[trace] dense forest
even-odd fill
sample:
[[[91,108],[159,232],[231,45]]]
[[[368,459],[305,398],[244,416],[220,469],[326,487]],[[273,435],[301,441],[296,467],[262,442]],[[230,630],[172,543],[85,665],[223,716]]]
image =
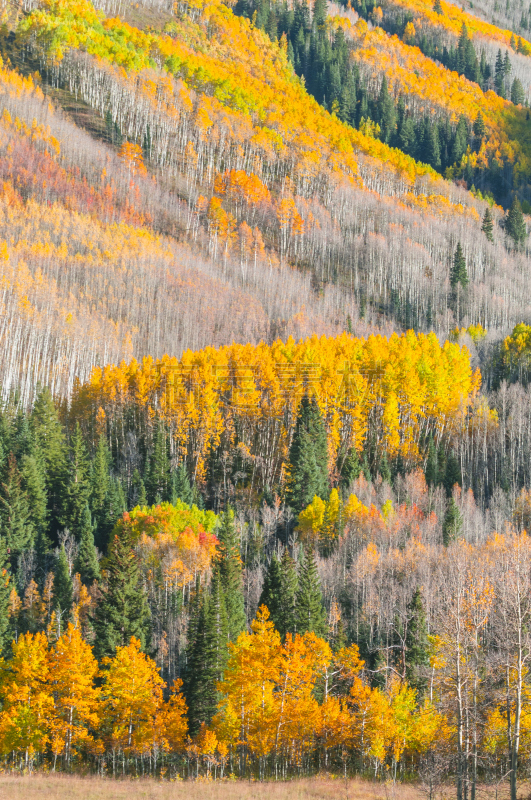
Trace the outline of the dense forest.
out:
[[[528,228],[531,205],[531,49],[528,10],[519,3],[463,9],[441,0],[333,3],[269,0],[167,2],[163,0],[31,0],[2,6],[0,98],[0,763],[8,771],[58,770],[166,778],[286,779],[320,772],[420,782],[431,799],[454,785],[458,800],[475,800],[483,787],[507,784],[512,800],[528,775],[531,752],[529,661],[531,657],[531,279]]]

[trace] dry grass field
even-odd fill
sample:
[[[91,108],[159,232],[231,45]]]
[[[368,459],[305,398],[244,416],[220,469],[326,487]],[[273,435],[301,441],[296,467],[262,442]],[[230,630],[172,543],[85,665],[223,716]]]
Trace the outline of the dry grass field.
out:
[[[398,785],[389,788],[382,784],[373,784],[358,780],[343,781],[320,777],[283,783],[214,782],[159,782],[152,780],[116,780],[47,774],[36,774],[32,776],[19,777],[8,775],[0,775],[0,800],[182,800],[263,800],[422,800],[426,796],[418,789],[408,785]]]

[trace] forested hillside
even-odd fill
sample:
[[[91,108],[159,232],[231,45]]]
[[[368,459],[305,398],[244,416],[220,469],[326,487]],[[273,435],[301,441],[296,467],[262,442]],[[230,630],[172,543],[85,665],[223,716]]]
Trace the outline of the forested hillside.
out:
[[[164,0],[31,0],[2,6],[0,43],[0,762],[4,770],[61,770],[132,776],[281,779],[321,772],[419,782],[432,799],[455,785],[458,800],[473,800],[490,785],[516,799],[531,759],[528,662],[531,657],[531,268],[527,213],[531,211],[531,50],[528,9],[401,0],[336,4],[260,0],[168,2]]]

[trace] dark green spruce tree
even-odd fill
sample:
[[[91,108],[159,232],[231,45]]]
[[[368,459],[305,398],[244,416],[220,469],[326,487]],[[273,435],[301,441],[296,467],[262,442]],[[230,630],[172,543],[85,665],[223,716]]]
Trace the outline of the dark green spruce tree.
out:
[[[454,499],[450,497],[443,521],[443,527],[442,531],[443,537],[443,546],[448,547],[451,542],[458,539],[462,531],[462,516]]]
[[[62,505],[63,509],[62,520],[63,526],[67,528],[79,543],[81,533],[82,521],[86,505],[90,499],[91,489],[89,475],[89,461],[80,425],[77,422],[71,440],[70,449],[65,477]]]
[[[10,579],[9,562],[7,554],[7,549],[4,537],[0,535],[0,657],[5,651],[11,639],[9,635],[10,631],[9,607],[10,591]]]
[[[99,581],[101,576],[97,554],[94,542],[94,538],[90,510],[87,503],[82,520],[80,542],[77,556],[74,565],[74,572],[79,574],[84,585],[89,586],[95,581]]]
[[[432,437],[430,437],[428,448],[428,453],[425,472],[426,483],[431,488],[438,485],[438,478],[439,476],[437,451]]]
[[[209,592],[202,591],[197,600],[197,607],[192,616],[189,632],[188,659],[185,684],[185,694],[189,709],[190,733],[195,734],[203,722],[208,724],[217,710],[217,705],[220,699],[217,684],[222,678],[227,663],[228,651],[228,625],[224,594],[219,570],[215,569]]]
[[[100,435],[92,464],[90,480],[90,510],[94,529],[97,533],[97,538],[102,539],[106,538],[107,518],[107,505],[109,492],[110,476],[110,453],[105,435]]]
[[[310,631],[321,637],[325,637],[327,632],[326,618],[317,566],[313,551],[309,548],[306,548],[300,569],[298,589],[296,599],[296,617],[297,633],[301,634]]]
[[[175,503],[177,499],[189,505],[192,503],[193,494],[191,485],[188,476],[185,464],[182,462],[172,474],[172,495],[171,502]]]
[[[309,505],[316,495],[326,500],[329,494],[328,457],[327,435],[323,419],[315,398],[304,397],[300,405],[292,441],[289,452],[289,478],[286,489],[286,498],[293,511],[297,514]]]
[[[281,602],[281,564],[276,552],[274,552],[269,563],[264,577],[264,581],[259,602],[259,607],[264,604],[270,612],[270,618],[278,631],[279,628],[278,623],[281,612],[280,604]]]
[[[299,580],[295,562],[286,548],[283,553],[280,563],[280,589],[279,606],[277,618],[275,622],[275,626],[284,640],[287,633],[295,633],[297,630],[297,597],[299,585]]]
[[[349,449],[349,450],[341,468],[341,475],[340,484],[341,488],[347,490],[351,483],[358,478],[361,472],[361,466],[359,456],[354,446]]]
[[[5,541],[11,564],[13,570],[15,570],[19,554],[33,546],[35,532],[33,527],[30,507],[27,494],[22,490],[21,477],[15,456],[11,453],[4,465],[2,478],[0,486],[0,532]]]
[[[443,483],[446,491],[447,497],[451,497],[454,485],[457,484],[460,486],[462,485],[462,478],[461,471],[458,460],[453,452],[451,452],[446,461],[446,466]]]
[[[66,459],[67,453],[65,437],[52,396],[48,388],[44,388],[37,396],[30,418],[30,427],[33,437],[36,457],[41,461],[41,467],[45,480],[47,495],[49,531],[53,543],[58,543],[58,533],[62,527],[61,520],[62,513],[61,502],[63,494],[66,468]]]
[[[64,545],[62,545],[59,551],[54,572],[53,587],[53,609],[61,623],[62,629],[72,610],[73,596],[73,586]]]
[[[417,692],[417,702],[421,701],[425,692],[427,684],[426,671],[429,664],[429,649],[428,630],[425,609],[420,588],[417,588],[410,601],[407,608],[408,622],[405,640],[406,649],[405,662],[405,673],[407,681]]]
[[[493,221],[491,212],[489,207],[487,205],[483,219],[481,229],[482,231],[490,242],[494,242],[493,235]]]
[[[246,629],[246,618],[243,593],[242,564],[238,536],[234,520],[234,513],[231,508],[220,515],[218,528],[216,532],[220,543],[220,557],[218,563],[219,574],[224,598],[227,620],[229,641],[235,641],[240,633]]]
[[[514,243],[515,248],[519,249],[524,245],[527,237],[527,230],[526,225],[519,200],[515,197],[507,213],[505,220],[505,230],[507,234]]]
[[[139,639],[143,650],[149,650],[151,637],[150,630],[150,613],[141,579],[137,557],[131,545],[127,532],[122,529],[118,530],[112,541],[106,565],[107,575],[106,583],[103,587],[101,597],[92,620],[95,634],[95,642],[94,649],[96,656],[100,659],[105,656],[113,657],[117,648],[128,644],[132,636]]]
[[[171,501],[172,486],[170,462],[169,443],[167,433],[163,421],[159,420],[156,426],[153,445],[153,450],[149,459],[146,480],[146,490],[148,503],[152,504]]]

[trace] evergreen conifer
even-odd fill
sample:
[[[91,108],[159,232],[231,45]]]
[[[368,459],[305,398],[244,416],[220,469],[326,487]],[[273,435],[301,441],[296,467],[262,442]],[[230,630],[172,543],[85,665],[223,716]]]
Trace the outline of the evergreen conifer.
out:
[[[493,236],[493,221],[489,206],[487,206],[483,219],[481,230],[489,241],[492,242],[494,241]]]
[[[451,541],[454,541],[458,539],[462,530],[462,516],[454,499],[450,498],[445,514],[443,525],[443,544],[447,548]]]
[[[451,497],[453,488],[455,484],[462,485],[462,478],[459,463],[454,453],[452,451],[449,455],[446,461],[446,465],[444,477],[444,485],[448,497]]]
[[[317,636],[325,637],[326,633],[326,621],[319,576],[313,551],[307,548],[304,555],[300,570],[298,589],[296,597],[296,615],[297,633],[302,634],[308,631],[314,632]]]
[[[515,197],[507,213],[505,220],[505,229],[507,234],[513,241],[516,248],[520,247],[524,244],[527,237],[527,230],[521,207],[519,200]]]
[[[89,461],[80,426],[77,422],[71,441],[67,472],[65,478],[62,504],[63,510],[62,523],[73,535],[78,543],[80,539],[82,522],[86,504],[89,500],[91,490],[89,476]]]
[[[169,445],[166,429],[163,421],[159,420],[156,426],[152,453],[149,462],[146,480],[146,490],[148,502],[152,504],[164,502],[171,500],[171,477]]]
[[[280,563],[280,588],[277,617],[274,621],[275,625],[283,640],[287,633],[294,633],[297,629],[297,595],[299,583],[296,565],[286,548],[283,553]]]
[[[54,572],[53,589],[53,608],[60,620],[64,622],[70,613],[72,608],[73,598],[73,586],[65,550],[63,544],[59,551]]]
[[[242,567],[238,537],[234,520],[234,513],[231,508],[220,515],[219,524],[217,535],[221,545],[218,566],[222,589],[223,589],[228,629],[228,636],[230,641],[235,641],[240,633],[246,628],[246,618],[244,604],[242,576]]]
[[[289,454],[289,479],[286,491],[286,500],[297,515],[313,501],[314,496],[318,496],[325,500],[328,496],[328,454],[327,437],[323,419],[315,398],[304,397],[300,406]]]
[[[518,78],[514,78],[511,88],[511,102],[516,105],[523,105],[525,100],[525,95],[523,87],[519,79]]]
[[[95,529],[105,529],[106,525],[106,506],[108,498],[110,478],[109,479],[110,463],[110,453],[105,435],[100,435],[93,461],[92,466],[90,485],[90,510]]]
[[[426,689],[427,682],[424,672],[429,665],[429,649],[428,630],[425,610],[420,588],[417,588],[408,605],[408,622],[405,641],[406,649],[406,678],[411,687],[417,690],[417,701],[420,702]]]
[[[453,289],[457,288],[459,284],[465,289],[469,282],[467,270],[466,262],[460,241],[458,242],[454,256],[453,263],[450,275],[450,282]]]
[[[281,564],[275,551],[271,558],[265,574],[262,590],[259,602],[259,606],[264,605],[269,609],[271,621],[274,623],[276,629],[279,630],[278,624],[281,612]]]
[[[23,551],[32,547],[34,539],[34,530],[31,520],[31,509],[28,502],[28,498],[21,485],[21,479],[15,456],[11,453],[4,467],[0,491],[0,532],[4,538],[13,568],[15,567],[19,555]]]
[[[216,686],[223,676],[227,661],[228,624],[223,590],[219,572],[215,569],[209,593],[202,592],[197,602],[197,608],[192,617],[189,632],[188,660],[186,672],[185,692],[189,710],[190,733],[196,733],[202,722],[209,724],[217,708],[220,696]]]
[[[185,464],[182,462],[172,474],[172,504],[178,499],[189,505],[192,503],[192,490]]]
[[[342,489],[348,489],[351,483],[358,478],[361,472],[361,466],[358,453],[355,448],[351,446],[341,468],[341,474],[340,485]]]
[[[10,640],[9,633],[10,622],[9,617],[10,583],[9,561],[7,555],[7,549],[4,536],[0,536],[0,657],[5,650]]]
[[[83,583],[87,586],[100,579],[100,572],[98,559],[94,542],[94,538],[90,510],[87,503],[82,520],[80,541],[78,553],[74,565],[74,571],[79,574]]]
[[[139,638],[143,651],[150,648],[150,614],[140,577],[138,560],[132,548],[126,531],[122,528],[114,537],[110,547],[110,551],[106,564],[107,580],[93,618],[95,637],[94,651],[98,658],[105,656],[113,657],[117,648],[128,644],[132,636]]]
[[[53,542],[57,542],[58,531],[61,527],[61,502],[63,494],[66,466],[66,445],[64,433],[49,389],[45,388],[37,396],[30,418],[30,428],[32,432],[35,448],[34,453],[39,461],[45,480],[47,494],[49,530]]]
[[[430,437],[428,448],[428,454],[425,473],[426,482],[430,488],[438,485],[438,461],[436,448],[432,437]]]

